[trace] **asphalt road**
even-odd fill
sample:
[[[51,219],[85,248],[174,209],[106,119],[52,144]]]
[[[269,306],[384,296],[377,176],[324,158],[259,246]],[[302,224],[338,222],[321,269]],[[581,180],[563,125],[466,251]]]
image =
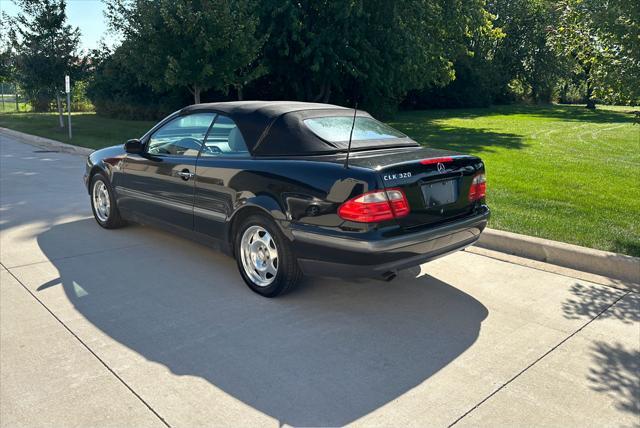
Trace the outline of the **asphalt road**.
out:
[[[423,266],[419,271],[405,272],[393,282],[307,278],[295,292],[278,299],[264,299],[250,292],[240,279],[233,260],[206,247],[152,228],[133,226],[114,231],[101,230],[90,216],[89,199],[82,185],[83,157],[45,151],[0,136],[0,426],[31,426],[308,426],[353,424],[363,426],[637,426],[640,422],[640,299],[637,293],[463,251]]]

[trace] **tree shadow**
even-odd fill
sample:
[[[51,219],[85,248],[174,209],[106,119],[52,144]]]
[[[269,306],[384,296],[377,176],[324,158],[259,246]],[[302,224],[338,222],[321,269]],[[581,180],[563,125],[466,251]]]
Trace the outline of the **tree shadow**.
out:
[[[608,287],[591,287],[576,283],[570,287],[571,293],[576,297],[567,299],[562,305],[564,316],[569,319],[592,319],[599,315],[602,318],[613,318],[626,324],[630,324],[640,322],[640,299],[637,294],[631,293],[611,307],[605,313],[600,312],[621,295],[621,290]]]
[[[51,293],[61,284],[68,299],[83,317],[114,340],[154,362],[164,365],[177,375],[198,376],[256,409],[294,426],[340,426],[360,418],[417,386],[455,359],[475,342],[488,311],[480,302],[448,284],[428,276],[414,277],[403,275],[400,280],[390,283],[375,281],[349,281],[309,278],[293,293],[277,299],[266,299],[252,293],[241,280],[233,260],[201,245],[147,229],[146,245],[64,259],[50,258],[61,276],[38,287],[38,293]],[[81,235],[93,218],[53,226],[38,236],[38,245],[46,255],[55,255],[62,239],[72,236],[81,241],[92,238]],[[203,401],[202,406],[215,405]],[[108,234],[102,240],[108,242]]]
[[[469,128],[449,126],[440,124],[433,120],[422,118],[423,119],[407,122],[395,122],[390,125],[396,127],[416,141],[429,147],[464,152],[493,152],[496,147],[511,149],[521,149],[526,146],[522,137],[518,135],[510,133],[498,133],[479,128]]]
[[[578,105],[564,105],[555,104],[551,105],[504,105],[485,108],[451,109],[445,109],[414,111],[403,112],[399,117],[408,120],[415,118],[426,118],[434,120],[449,118],[471,119],[495,116],[520,116],[558,119],[564,121],[597,123],[601,124],[612,123],[634,123],[635,115],[631,107],[627,110],[606,110],[600,109],[590,110]]]
[[[587,379],[591,382],[591,388],[596,391],[605,393],[616,401],[616,408],[637,415],[640,422],[640,351],[628,349],[618,342],[612,345],[602,342],[596,342],[591,349],[593,360],[597,367],[591,368]]]
[[[523,115],[559,119],[565,121],[571,121],[578,122],[582,121],[586,122],[602,124],[611,123],[634,123],[634,115],[631,108],[626,111],[616,111],[600,109],[590,110],[580,105],[557,105],[525,106],[527,105],[513,106],[505,106],[496,110],[493,114],[498,115],[510,114],[515,115]]]
[[[609,343],[601,341],[597,341],[591,344],[591,356],[593,360],[593,365],[589,370],[587,378],[593,390],[607,394],[614,400],[618,409],[637,415],[640,422],[640,353],[638,349],[627,348],[623,344],[616,342]],[[623,323],[637,325],[640,320],[640,295],[632,292],[624,294],[619,290],[607,287],[590,287],[575,283],[570,290],[576,296],[565,301],[562,307],[566,317],[570,319],[594,319],[597,315],[601,319],[614,319]],[[607,307],[622,295],[625,295],[612,306]]]
[[[632,236],[626,236],[613,239],[613,251],[618,253],[632,255],[637,257],[640,256],[640,242]],[[638,277],[640,280],[640,267],[638,267]]]
[[[622,111],[600,110],[591,111],[583,107],[572,105],[547,105],[543,106],[510,105],[485,108],[457,109],[444,109],[402,112],[390,123],[417,141],[431,147],[460,151],[477,152],[481,151],[492,152],[497,147],[512,149],[522,149],[526,147],[523,136],[511,133],[503,133],[481,128],[466,128],[462,126],[451,126],[440,123],[445,119],[472,119],[496,116],[522,116],[528,118],[543,118],[560,120],[564,122],[584,122],[604,124],[609,123],[633,123],[634,115],[630,112]]]

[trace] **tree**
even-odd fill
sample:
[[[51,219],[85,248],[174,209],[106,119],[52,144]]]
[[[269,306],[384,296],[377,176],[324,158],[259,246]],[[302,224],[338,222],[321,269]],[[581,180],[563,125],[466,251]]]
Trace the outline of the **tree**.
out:
[[[121,118],[152,120],[160,118],[192,101],[193,97],[182,88],[173,88],[167,91],[154,90],[150,85],[140,82],[139,76],[135,69],[137,64],[133,64],[124,44],[115,49],[103,46],[92,51],[90,55],[90,62],[91,66],[88,80],[87,93],[98,114]]]
[[[5,82],[10,81],[12,77],[11,46],[7,29],[9,28],[8,24],[9,20],[8,16],[3,11],[0,15],[0,81]]]
[[[481,1],[408,0],[403,2],[380,0],[330,0],[321,2],[310,0],[292,2],[288,0],[266,0],[261,3],[262,31],[270,36],[264,52],[265,61],[270,71],[269,82],[276,96],[323,102],[335,100],[351,104],[356,98],[373,112],[395,108],[409,90],[448,83],[453,77],[452,59],[465,48],[464,43],[473,28],[486,24]]]
[[[241,97],[243,85],[260,75],[262,69],[259,64],[258,57],[263,41],[256,33],[258,18],[251,12],[255,6],[253,0],[113,0],[108,3],[108,15],[112,27],[124,36],[122,49],[130,57],[141,82],[148,84],[159,91],[174,87],[186,87],[192,95],[195,103],[199,103],[202,91],[214,89],[226,92],[232,87],[236,88]]]
[[[55,96],[60,114],[60,126],[63,127],[61,102],[60,97],[64,83],[64,76],[69,75],[74,79],[79,78],[84,66],[84,62],[80,57],[78,48],[80,35],[79,28],[66,24],[66,4],[64,0],[16,0],[17,5],[21,7],[22,11],[16,18],[16,24],[11,32],[11,37],[16,54],[17,77],[22,88],[28,95],[35,110],[40,111],[48,110],[51,101]]]
[[[584,82],[585,96],[588,108],[595,108],[596,97],[606,100],[629,103],[636,103],[640,101],[640,20],[640,5],[636,2],[621,0],[596,1],[592,0],[560,0],[556,3],[559,14],[558,24],[553,33],[556,48],[562,55],[571,60],[573,76]]]
[[[403,103],[414,108],[455,107],[476,107],[489,105],[501,97],[510,79],[509,73],[505,73],[495,59],[496,54],[500,48],[504,35],[501,29],[489,24],[494,17],[485,11],[486,23],[480,27],[470,28],[470,35],[467,40],[465,49],[460,51],[453,61],[455,75],[453,80],[445,86],[431,86],[419,91],[411,91]]]
[[[493,24],[502,30],[505,36],[495,55],[495,65],[500,71],[499,75],[505,86],[515,78],[530,90],[530,97],[536,102],[551,102],[553,91],[560,77],[564,75],[564,64],[562,58],[554,48],[550,35],[550,31],[557,19],[557,14],[552,0],[495,0],[488,3],[487,8],[495,17]]]
[[[584,7],[592,18],[587,21],[597,38],[595,48],[599,50],[595,79],[597,83],[595,90],[597,96],[607,101],[634,104],[640,104],[640,5],[637,1],[621,0],[608,0],[604,2],[591,0],[584,0]]]
[[[0,86],[2,101],[2,107],[4,110],[5,104],[4,92],[6,87],[5,84],[13,81],[14,73],[11,47],[6,29],[8,28],[8,17],[3,11],[0,15]]]
[[[9,28],[9,18],[3,11],[0,15],[0,82],[3,84],[14,82],[15,76],[14,57],[7,29]]]

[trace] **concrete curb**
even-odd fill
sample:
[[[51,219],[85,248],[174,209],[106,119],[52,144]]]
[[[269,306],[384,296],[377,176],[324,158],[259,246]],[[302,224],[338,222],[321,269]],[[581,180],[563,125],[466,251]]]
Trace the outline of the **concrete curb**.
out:
[[[95,150],[92,149],[71,145],[54,140],[29,134],[5,128],[0,128],[0,135],[13,138],[21,142],[45,149],[53,151],[79,155],[83,156],[87,156]]]
[[[482,248],[501,252],[564,267],[630,282],[636,284],[640,283],[640,258],[578,246],[570,244],[497,230],[486,228],[476,245]]]

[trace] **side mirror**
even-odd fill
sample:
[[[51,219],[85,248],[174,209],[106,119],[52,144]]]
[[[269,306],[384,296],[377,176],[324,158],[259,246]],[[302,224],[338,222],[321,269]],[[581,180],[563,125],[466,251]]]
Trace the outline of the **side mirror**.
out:
[[[125,143],[124,148],[126,152],[126,153],[135,154],[139,154],[143,153],[144,147],[143,143],[138,139],[130,139]]]

